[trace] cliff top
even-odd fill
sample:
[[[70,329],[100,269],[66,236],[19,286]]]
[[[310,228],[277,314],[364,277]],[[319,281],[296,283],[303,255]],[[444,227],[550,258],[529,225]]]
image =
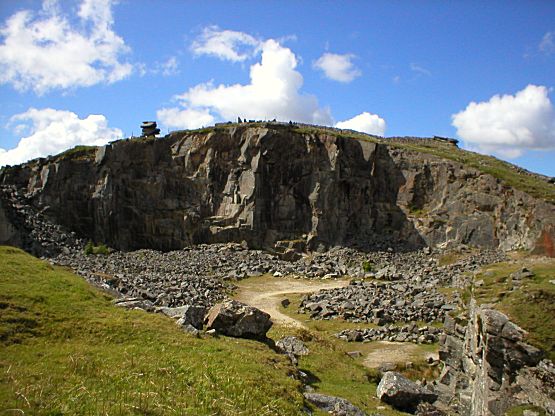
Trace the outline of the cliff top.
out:
[[[207,134],[217,132],[225,132],[233,129],[258,127],[285,130],[301,134],[324,134],[383,144],[392,147],[431,155],[456,162],[466,166],[474,168],[484,173],[489,174],[510,186],[534,196],[555,204],[555,185],[550,178],[544,175],[534,173],[515,165],[497,158],[458,148],[454,143],[436,138],[408,137],[381,137],[344,129],[322,126],[294,123],[266,122],[249,122],[247,123],[219,123],[214,126],[193,130],[186,130],[174,131],[159,139],[152,137],[134,137],[122,140],[126,141],[147,142],[187,134]],[[83,159],[94,158],[96,146],[77,146],[52,157],[67,159]]]

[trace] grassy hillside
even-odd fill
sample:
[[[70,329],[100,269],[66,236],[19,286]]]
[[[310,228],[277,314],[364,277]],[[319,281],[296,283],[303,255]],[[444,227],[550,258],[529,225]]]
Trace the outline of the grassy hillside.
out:
[[[300,415],[303,404],[299,383],[289,376],[293,369],[286,359],[259,342],[221,337],[217,339],[198,339],[180,331],[171,320],[163,316],[119,309],[112,306],[109,297],[92,288],[78,276],[34,258],[15,248],[0,247],[0,414],[61,415],[65,414],[160,415]]]

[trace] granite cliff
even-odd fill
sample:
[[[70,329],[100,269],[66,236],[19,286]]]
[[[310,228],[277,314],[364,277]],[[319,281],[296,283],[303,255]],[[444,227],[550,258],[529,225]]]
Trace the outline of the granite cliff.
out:
[[[276,244],[321,249],[336,245],[353,246],[360,248],[389,247],[456,246],[462,244],[491,248],[532,250],[554,256],[555,226],[555,206],[552,201],[532,196],[523,185],[518,189],[482,170],[440,155],[468,153],[447,142],[414,139],[390,140],[332,130],[265,123],[222,126],[198,131],[178,131],[161,138],[120,140],[99,148],[83,148],[0,170],[0,183],[3,189],[0,203],[0,244],[22,241],[22,228],[14,192],[24,195],[37,212],[83,237],[123,250],[150,248],[165,250],[178,249],[191,244],[236,241],[245,241],[252,247],[273,248]],[[413,143],[428,143],[429,153],[416,148]],[[555,187],[539,176],[533,180],[543,181],[548,189]]]

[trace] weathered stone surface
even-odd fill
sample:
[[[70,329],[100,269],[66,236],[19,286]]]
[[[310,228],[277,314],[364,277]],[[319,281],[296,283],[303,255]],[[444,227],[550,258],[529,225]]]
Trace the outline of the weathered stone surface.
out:
[[[206,318],[208,330],[214,329],[219,333],[230,336],[236,337],[247,338],[264,339],[268,330],[272,327],[272,322],[270,319],[270,315],[258,309],[234,300],[228,300],[211,308]]]
[[[185,305],[185,306],[174,308],[162,308],[161,312],[173,318],[178,319],[177,324],[183,326],[190,325],[197,329],[202,329],[207,309],[201,306]]]
[[[327,412],[335,415],[348,416],[366,416],[366,413],[346,400],[342,398],[315,393],[304,393],[305,399],[316,407]]]
[[[439,401],[445,404],[458,403],[458,413],[485,416],[501,416],[512,407],[531,403],[547,410],[554,407],[552,397],[555,397],[555,370],[548,365],[542,363],[543,352],[523,341],[525,332],[500,312],[488,307],[479,307],[472,299],[468,313],[468,323],[463,331],[455,331],[445,337],[441,345],[439,355],[445,366],[438,380],[436,391],[440,396]]]
[[[425,388],[409,380],[400,374],[392,371],[384,374],[377,388],[377,397],[384,402],[387,403],[400,410],[411,412],[415,411],[419,403],[424,402],[433,403],[437,398],[437,394],[433,393]]]
[[[276,346],[280,352],[286,354],[290,354],[296,356],[303,356],[309,354],[309,350],[306,346],[301,340],[296,337],[292,336],[286,336],[276,341]]]
[[[35,209],[84,238],[101,241],[116,249],[154,248],[166,251],[194,244],[245,240],[252,247],[273,247],[276,242],[302,240],[300,246],[315,249],[339,245],[358,245],[375,248],[432,245],[454,246],[465,244],[509,250],[519,248],[552,251],[555,238],[555,206],[508,187],[493,177],[455,162],[426,154],[388,146],[386,141],[375,143],[355,140],[326,132],[306,133],[295,128],[268,124],[264,126],[245,126],[214,129],[208,132],[175,132],[157,140],[122,140],[99,148],[96,154],[84,153],[74,157],[68,155],[38,159],[24,165],[2,168],[0,175],[0,186],[8,187],[29,198]],[[13,197],[2,192],[2,210],[9,215],[0,216],[2,238],[20,244],[27,229],[9,212]],[[298,254],[296,245],[292,252],[291,259],[296,260]],[[412,215],[416,210],[426,215]]]

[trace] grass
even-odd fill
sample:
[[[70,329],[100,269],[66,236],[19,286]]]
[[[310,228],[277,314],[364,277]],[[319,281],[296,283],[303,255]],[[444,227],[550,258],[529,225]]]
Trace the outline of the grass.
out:
[[[555,259],[537,259],[532,257],[528,259],[523,259],[516,263],[501,263],[489,266],[483,269],[481,273],[476,276],[475,281],[483,279],[483,286],[472,288],[472,294],[479,304],[488,303],[495,304],[496,308],[508,315],[513,321],[528,332],[527,341],[533,345],[546,351],[547,357],[555,361],[555,284],[549,282],[555,279]],[[522,268],[526,267],[535,273],[534,277],[522,279],[522,287],[512,290],[510,274]]]
[[[97,146],[78,145],[61,153],[56,157],[62,160],[67,159],[80,160],[87,160],[92,159],[95,157]]]
[[[278,355],[260,342],[222,337],[199,339],[184,333],[169,318],[140,311],[127,311],[112,306],[108,296],[89,286],[84,280],[65,270],[50,265],[14,248],[0,246],[0,414],[60,415],[67,414],[153,415],[296,415],[302,413],[303,399],[299,391],[300,383],[291,377],[294,369],[284,356]]]
[[[364,324],[349,322],[341,319],[323,320],[310,320],[307,315],[297,313],[303,294],[288,294],[287,298],[292,302],[287,308],[280,307],[281,312],[302,322],[309,329],[298,331],[300,338],[307,340],[307,344],[311,352],[308,356],[300,358],[299,367],[308,371],[315,376],[316,381],[313,385],[321,392],[346,398],[363,409],[370,412],[375,410],[376,406],[384,405],[375,400],[375,390],[379,381],[376,370],[364,366],[364,359],[368,354],[384,348],[383,344],[375,342],[361,343],[350,343],[337,339],[334,335],[338,332],[345,329],[356,329],[377,327],[373,324]],[[410,350],[407,355],[402,357],[402,362],[398,362],[398,371],[413,380],[425,379],[433,381],[439,374],[439,367],[430,367],[423,358],[426,353],[437,353],[438,344],[410,344]],[[351,351],[360,351],[361,357],[353,359],[346,354]],[[407,360],[413,363],[412,368],[403,368]]]
[[[85,246],[84,249],[84,254],[89,255],[106,255],[110,254],[110,250],[106,245],[102,243],[98,245],[94,245],[90,239]]]
[[[397,411],[379,401],[376,396],[377,381],[375,371],[364,367],[359,359],[352,359],[345,354],[346,350],[353,350],[344,343],[331,339],[325,335],[309,330],[301,330],[278,327],[270,331],[273,338],[278,338],[285,335],[295,335],[304,341],[310,351],[309,355],[299,357],[299,369],[308,375],[310,385],[316,393],[326,394],[344,398],[371,415],[378,408],[381,415],[400,415],[404,414]]]

